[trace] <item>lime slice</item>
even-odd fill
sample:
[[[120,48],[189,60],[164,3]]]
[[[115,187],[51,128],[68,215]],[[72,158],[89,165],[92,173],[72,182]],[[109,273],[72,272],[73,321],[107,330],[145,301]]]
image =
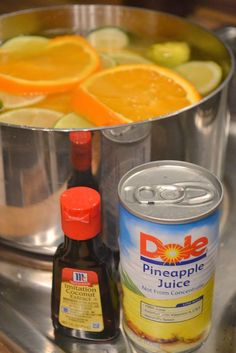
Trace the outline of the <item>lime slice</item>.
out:
[[[100,57],[102,65],[102,68],[105,69],[113,67],[114,67],[118,64],[116,62],[112,57],[105,53],[100,53]]]
[[[206,95],[212,91],[218,86],[221,81],[222,77],[222,70],[220,66],[216,63],[212,61],[191,61],[181,65],[175,68],[178,73],[188,80],[194,85],[201,95]]]
[[[51,128],[55,125],[56,121],[60,119],[63,114],[52,110],[35,108],[24,108],[22,109],[18,109],[10,111],[0,114],[0,123],[12,124],[21,126],[34,127],[38,127]]]
[[[49,39],[39,36],[27,36],[21,35],[8,40],[2,44],[0,48],[17,51],[25,52],[29,53],[30,52],[34,53],[38,51],[43,49],[48,43]]]
[[[4,92],[0,92],[0,102],[2,103],[1,108],[2,109],[7,110],[5,109],[10,109],[19,108],[35,104],[41,101],[46,97],[42,95],[35,96],[33,95],[31,96],[32,95],[25,96],[27,95],[15,95],[8,93]]]
[[[153,63],[149,60],[140,55],[127,50],[123,50],[121,51],[120,51],[109,53],[109,56],[114,60],[115,60],[118,65],[129,64],[151,64]]]
[[[59,129],[74,128],[89,128],[94,127],[94,125],[84,118],[74,113],[70,113],[66,115],[65,115],[59,120],[58,120],[54,126],[54,127]]]
[[[121,49],[127,47],[129,43],[129,38],[127,34],[122,30],[120,28],[114,27],[104,27],[93,31],[88,34],[87,39],[90,43],[91,45],[97,49],[105,51],[111,51]]]
[[[163,43],[158,43],[153,45],[148,49],[147,54],[146,54],[149,59],[158,64],[161,65],[169,67],[173,67],[181,64],[184,63],[189,60],[190,56],[190,49],[187,43],[183,42],[167,42]]]

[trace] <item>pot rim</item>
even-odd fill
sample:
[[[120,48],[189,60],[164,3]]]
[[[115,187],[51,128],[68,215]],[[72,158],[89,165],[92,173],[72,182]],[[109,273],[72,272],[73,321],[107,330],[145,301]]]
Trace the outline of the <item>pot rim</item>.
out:
[[[234,54],[228,44],[223,41],[220,37],[211,30],[204,27],[199,24],[195,23],[191,20],[167,12],[149,9],[140,7],[119,5],[107,4],[67,4],[65,5],[52,5],[20,10],[15,11],[3,14],[0,14],[0,20],[6,18],[13,17],[17,15],[37,12],[51,10],[60,10],[74,8],[90,7],[97,8],[107,8],[128,9],[132,11],[144,12],[149,13],[157,13],[162,14],[166,16],[175,18],[183,21],[184,22],[188,23],[192,26],[200,29],[216,38],[225,48],[229,55],[231,66],[227,75],[221,84],[213,91],[210,94],[203,98],[198,102],[187,106],[174,112],[155,117],[142,121],[116,125],[108,126],[101,126],[90,128],[65,128],[61,129],[55,128],[33,127],[21,125],[9,124],[0,122],[0,126],[4,126],[13,128],[17,128],[36,131],[57,132],[84,131],[99,131],[109,129],[114,129],[119,127],[137,125],[155,122],[155,121],[169,118],[174,117],[180,113],[184,113],[191,109],[197,108],[199,105],[203,104],[215,96],[227,86],[233,75],[236,66]]]

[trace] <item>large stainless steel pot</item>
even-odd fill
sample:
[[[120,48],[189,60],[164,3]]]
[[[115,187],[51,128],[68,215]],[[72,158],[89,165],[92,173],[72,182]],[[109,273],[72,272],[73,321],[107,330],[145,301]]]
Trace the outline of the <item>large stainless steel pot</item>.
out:
[[[78,33],[83,34],[97,27],[108,25],[119,26],[144,38],[164,37],[171,40],[186,40],[196,49],[200,49],[208,57],[220,63],[224,70],[224,81],[214,92],[197,104],[163,118],[134,125],[110,129],[97,129],[93,131],[92,169],[98,183],[103,200],[103,232],[104,238],[110,247],[117,251],[117,199],[116,190],[119,179],[126,171],[136,165],[158,159],[176,159],[190,161],[208,168],[221,178],[223,173],[224,159],[229,119],[227,108],[227,91],[233,68],[233,58],[228,48],[213,34],[196,25],[187,22],[183,19],[162,13],[134,8],[112,6],[77,5],[73,6],[62,6],[32,10],[0,16],[0,39],[5,40],[20,34],[39,34],[52,35],[64,33]],[[58,199],[60,194],[66,187],[71,171],[68,131],[55,131],[47,129],[30,129],[0,125],[0,238],[11,245],[30,251],[45,254],[53,254],[56,245],[61,239],[59,207]]]

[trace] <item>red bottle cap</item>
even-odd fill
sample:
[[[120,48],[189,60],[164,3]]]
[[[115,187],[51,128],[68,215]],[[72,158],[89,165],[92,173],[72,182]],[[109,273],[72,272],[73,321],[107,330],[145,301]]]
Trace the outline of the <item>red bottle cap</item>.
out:
[[[76,132],[71,132],[69,133],[69,137],[71,144],[72,151],[71,156],[72,164],[74,168],[80,171],[84,171],[89,169],[91,166],[91,142],[92,136],[90,131],[74,131]]]
[[[67,190],[63,192],[60,199],[61,209],[61,223],[63,231],[69,238],[76,240],[86,240],[92,238],[98,234],[101,230],[101,201],[100,194],[96,190],[86,187],[75,187]]]

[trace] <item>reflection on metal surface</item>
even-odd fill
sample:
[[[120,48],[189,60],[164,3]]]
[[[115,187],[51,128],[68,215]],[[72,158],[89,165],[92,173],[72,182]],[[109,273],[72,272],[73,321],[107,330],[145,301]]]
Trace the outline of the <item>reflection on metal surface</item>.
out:
[[[132,353],[123,333],[114,341],[98,344],[83,342],[64,337],[54,337],[50,316],[51,271],[45,270],[51,266],[50,261],[47,267],[44,260],[43,270],[39,267],[40,263],[36,261],[34,268],[30,267],[32,263],[21,265],[22,259],[18,254],[18,263],[12,262],[16,255],[12,254],[11,258],[7,252],[4,261],[2,254],[6,251],[2,249],[0,265],[1,270],[0,275],[0,329],[10,342],[12,348],[16,342],[20,350],[10,351],[10,353],[95,353]],[[236,130],[232,129],[229,142],[226,166],[225,184],[227,188],[226,197],[224,201],[223,224],[220,249],[217,265],[213,326],[210,336],[198,353],[235,353],[236,349],[236,287],[235,283],[236,263],[235,259],[236,239],[236,184],[235,180],[236,170],[235,158],[236,144]]]
[[[40,352],[97,353],[131,353],[130,349],[125,338],[122,333],[115,341],[97,345],[93,343],[80,343],[79,341],[59,336],[55,339],[50,318],[50,302],[51,272],[46,269],[51,267],[51,262],[35,261],[33,268],[31,262],[24,261],[25,265],[20,265],[22,258],[18,255],[2,250],[0,266],[1,270],[0,277],[0,301],[2,310],[9,310],[16,319],[13,328],[23,319],[23,324],[16,330],[11,332],[12,316],[7,314],[3,317],[2,312],[0,318],[0,329],[12,343],[16,342],[21,346],[19,353],[34,353],[35,343],[26,347],[24,342],[19,339],[23,337],[24,328],[27,328],[27,337],[31,331],[33,338],[36,333],[37,341],[42,340],[38,347],[46,346],[48,350]],[[235,123],[233,119],[230,134],[226,164],[225,184],[227,188],[223,205],[222,234],[217,270],[214,308],[213,329],[207,341],[198,352],[203,353],[234,353],[236,349],[236,288],[234,279],[236,270],[235,252],[236,244],[236,238],[235,234],[236,224],[235,214],[236,210],[236,184],[235,180],[236,170],[235,160],[236,142],[236,131],[233,127]],[[39,269],[42,262],[44,270]],[[12,261],[18,259],[17,264]],[[18,353],[18,351],[13,351],[9,353]],[[5,252],[5,260],[2,258]]]
[[[150,161],[151,157],[151,131],[152,123],[145,123],[145,124],[121,127],[114,129],[108,129],[101,133],[101,151],[103,158],[103,160],[100,166],[100,190],[104,206],[103,209],[103,232],[104,240],[108,246],[114,251],[118,251],[118,203],[119,205],[117,190],[118,184],[122,176],[128,171],[134,167]]]
[[[110,342],[102,343],[77,342],[79,341],[77,340],[72,338],[72,339],[64,336],[64,337],[57,335],[56,335],[55,339],[55,343],[59,345],[65,352],[72,353],[108,353],[131,353],[131,350],[130,350],[125,337],[124,337],[122,333],[120,333],[119,337]]]
[[[236,27],[231,26],[228,26],[220,28],[214,32],[230,47],[234,54],[235,57],[236,53]],[[236,86],[236,73],[235,70],[231,81],[229,92],[229,96],[230,110],[234,115],[236,112],[236,102],[235,98]]]
[[[62,351],[56,346],[46,337],[28,320],[11,306],[7,303],[2,300],[0,302],[0,309],[1,313],[0,318],[0,329],[5,332],[3,333],[7,336],[13,341],[12,347],[14,350],[14,346],[20,347],[23,352],[28,353],[37,353],[41,352],[48,353],[62,353]]]

